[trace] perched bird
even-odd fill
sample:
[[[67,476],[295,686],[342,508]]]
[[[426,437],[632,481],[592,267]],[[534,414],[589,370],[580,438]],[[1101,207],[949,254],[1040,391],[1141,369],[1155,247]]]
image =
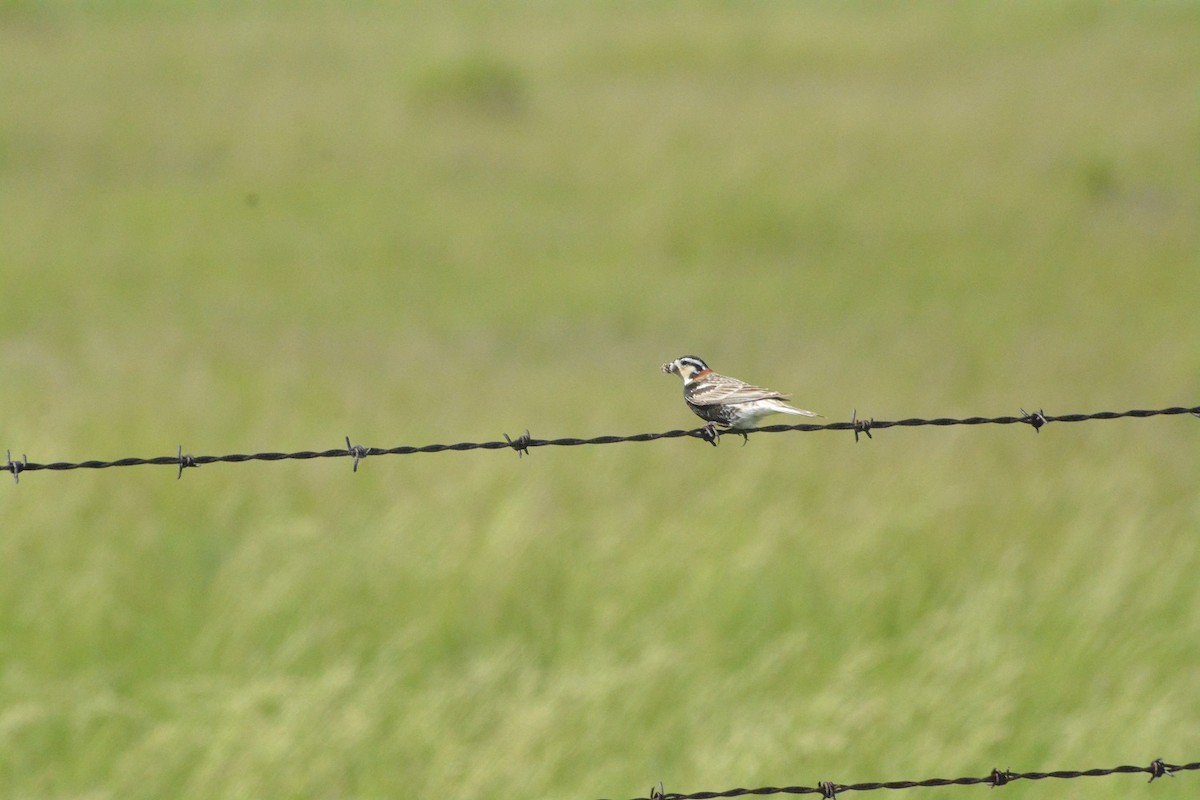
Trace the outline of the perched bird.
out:
[[[709,439],[715,444],[718,425],[735,432],[753,427],[764,417],[778,413],[812,417],[822,416],[814,412],[796,408],[786,403],[788,396],[713,372],[704,361],[695,356],[683,356],[662,366],[663,373],[676,373],[682,378],[684,398],[689,408],[697,415],[708,422]]]

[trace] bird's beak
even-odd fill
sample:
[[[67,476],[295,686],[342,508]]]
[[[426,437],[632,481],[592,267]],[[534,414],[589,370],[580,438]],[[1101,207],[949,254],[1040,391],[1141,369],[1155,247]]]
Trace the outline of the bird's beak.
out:
[[[675,372],[677,367],[675,362],[667,362],[662,365],[661,370],[664,373],[669,374]]]

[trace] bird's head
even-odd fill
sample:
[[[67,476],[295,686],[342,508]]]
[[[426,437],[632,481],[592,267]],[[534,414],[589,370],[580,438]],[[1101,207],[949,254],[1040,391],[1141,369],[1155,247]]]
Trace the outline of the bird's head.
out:
[[[680,375],[686,385],[698,375],[710,369],[703,360],[691,355],[678,358],[662,365],[662,372],[667,373],[674,373]]]

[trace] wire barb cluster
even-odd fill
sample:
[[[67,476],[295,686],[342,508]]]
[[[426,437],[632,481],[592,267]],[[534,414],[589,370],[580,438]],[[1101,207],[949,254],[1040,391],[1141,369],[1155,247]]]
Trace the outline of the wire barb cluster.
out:
[[[1047,772],[1030,772],[1020,773],[1009,770],[994,769],[985,777],[933,778],[915,781],[895,781],[846,784],[824,781],[812,786],[761,787],[752,789],[738,788],[721,791],[704,791],[692,793],[666,792],[661,782],[652,788],[647,798],[635,798],[635,800],[705,800],[749,796],[762,796],[783,794],[794,795],[816,794],[827,800],[834,800],[840,793],[952,786],[981,785],[997,788],[1018,780],[1073,779],[1088,777],[1103,777],[1120,774],[1149,773],[1149,783],[1160,777],[1173,777],[1176,772],[1200,770],[1200,762],[1181,764],[1167,764],[1160,757],[1147,766],[1123,766],[1084,770],[1063,770]]]
[[[368,455],[371,448],[358,445],[352,445],[349,435],[345,439],[348,454],[352,456],[353,460],[352,471],[356,474],[360,461]]]
[[[26,469],[28,464],[28,459],[26,455],[22,455],[22,460],[16,462],[12,461],[11,455],[11,451],[6,451],[6,460],[5,469],[11,472],[13,476],[15,484],[19,484],[19,478],[20,472]]]
[[[524,433],[515,439],[511,439],[506,432],[504,435],[505,441],[513,449],[517,452],[519,458],[529,454],[528,450],[531,440],[531,436],[528,428]]]
[[[519,457],[529,454],[531,448],[553,446],[563,447],[651,441],[663,439],[696,438],[714,445],[718,443],[721,433],[714,425],[708,425],[700,428],[673,430],[663,432],[576,438],[536,439],[528,431],[514,438],[505,433],[503,441],[471,442],[378,448],[352,444],[348,435],[345,440],[347,447],[322,451],[270,452],[209,456],[184,454],[180,444],[175,455],[146,458],[129,457],[111,461],[90,460],[79,462],[35,463],[22,454],[22,460],[14,461],[9,450],[2,469],[11,473],[18,484],[22,473],[47,470],[58,471],[151,465],[169,465],[177,468],[177,479],[182,478],[183,470],[213,463],[242,463],[252,461],[304,460],[318,458],[351,458],[353,473],[367,456],[479,450],[515,450]],[[1148,410],[1109,411],[1083,414],[1047,415],[1043,411],[1027,412],[1022,409],[1020,416],[949,418],[911,418],[896,420],[860,419],[855,408],[849,421],[824,424],[773,425],[731,431],[748,439],[749,433],[765,433],[831,431],[852,431],[857,442],[861,433],[873,440],[872,432],[894,427],[950,426],[996,424],[1029,424],[1037,432],[1051,422],[1076,422],[1130,418],[1145,418],[1167,415],[1191,415],[1200,419],[1200,406],[1176,407]]]

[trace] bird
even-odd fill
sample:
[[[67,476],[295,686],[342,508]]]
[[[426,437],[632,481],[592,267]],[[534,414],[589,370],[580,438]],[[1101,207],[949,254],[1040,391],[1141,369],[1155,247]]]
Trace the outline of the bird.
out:
[[[748,441],[744,429],[754,427],[762,418],[778,413],[809,417],[821,417],[817,413],[792,406],[787,403],[789,396],[744,382],[738,379],[713,372],[701,358],[693,355],[685,355],[662,365],[662,372],[678,374],[682,378],[684,399],[690,409],[698,416],[707,421],[706,438],[715,445],[719,434],[718,425],[729,431],[738,432]]]

